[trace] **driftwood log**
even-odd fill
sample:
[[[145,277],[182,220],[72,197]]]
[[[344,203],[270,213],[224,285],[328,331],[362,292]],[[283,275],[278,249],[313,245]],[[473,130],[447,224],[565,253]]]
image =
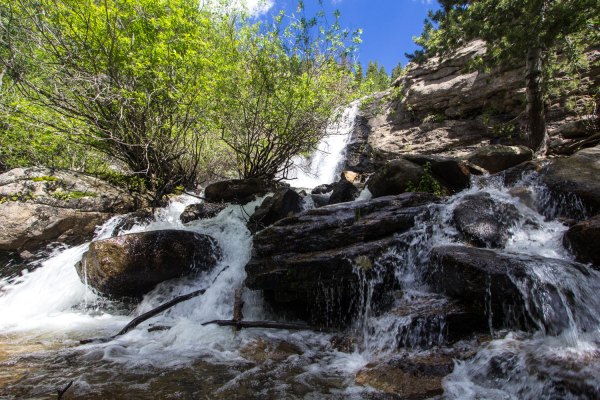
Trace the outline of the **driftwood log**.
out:
[[[230,326],[234,327],[238,329],[247,328],[261,328],[276,329],[299,330],[313,330],[315,329],[306,324],[290,323],[284,323],[273,321],[247,321],[225,320],[215,320],[202,323],[202,327],[203,326],[214,324],[221,326]]]

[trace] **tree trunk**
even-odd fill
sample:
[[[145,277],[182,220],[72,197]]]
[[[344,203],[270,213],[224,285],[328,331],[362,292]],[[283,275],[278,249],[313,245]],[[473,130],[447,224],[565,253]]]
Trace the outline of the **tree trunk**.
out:
[[[544,152],[547,137],[544,102],[542,84],[542,48],[538,46],[529,47],[526,63],[526,85],[527,107],[529,126],[529,147],[536,152]]]

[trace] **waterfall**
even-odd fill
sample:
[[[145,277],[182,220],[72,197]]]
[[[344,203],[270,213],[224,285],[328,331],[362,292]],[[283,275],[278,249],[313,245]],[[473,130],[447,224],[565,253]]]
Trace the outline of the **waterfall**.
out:
[[[231,205],[213,218],[182,224],[178,217],[186,206],[198,200],[185,196],[174,198],[168,206],[157,211],[155,222],[137,225],[120,234],[165,229],[182,229],[214,236],[223,251],[223,258],[214,270],[193,278],[172,279],[159,285],[134,306],[98,296],[79,279],[74,267],[90,244],[58,249],[29,272],[0,281],[0,366],[5,372],[6,389],[0,381],[0,398],[43,397],[73,379],[75,395],[103,397],[143,397],[149,393],[159,397],[178,395],[198,398],[210,393],[225,398],[237,395],[318,398],[369,398],[373,391],[355,384],[356,373],[373,362],[400,354],[408,360],[438,351],[470,353],[470,358],[456,361],[455,369],[442,380],[446,399],[502,399],[577,398],[600,392],[600,273],[584,266],[573,270],[560,270],[550,261],[530,264],[534,283],[525,284],[515,275],[514,280],[539,324],[532,334],[513,329],[493,329],[483,344],[475,340],[450,343],[445,335],[448,322],[443,313],[426,320],[421,317],[433,310],[451,310],[455,302],[431,290],[424,277],[432,247],[460,243],[460,236],[452,222],[453,211],[466,196],[484,192],[497,201],[515,205],[520,215],[502,252],[514,255],[572,261],[570,253],[563,247],[562,236],[568,227],[550,219],[513,195],[502,183],[485,177],[474,182],[472,188],[430,206],[427,213],[418,218],[413,229],[396,237],[398,245],[386,252],[379,262],[393,265],[396,279],[395,300],[391,310],[376,314],[370,304],[372,292],[365,281],[364,312],[348,335],[357,334],[354,351],[335,348],[336,334],[307,331],[252,329],[239,331],[201,323],[216,319],[231,319],[233,308],[233,292],[244,283],[245,266],[252,254],[252,238],[245,221],[262,199],[243,206]],[[171,299],[199,289],[207,289],[206,294],[180,304],[111,342],[78,346],[78,340],[113,335],[133,318]],[[276,319],[257,292],[243,292],[245,320]],[[542,325],[556,316],[554,306],[565,310],[566,328],[556,333],[545,332]],[[530,188],[540,204],[546,204],[545,192],[535,184],[535,175],[529,175],[520,184]],[[117,216],[98,229],[95,240],[109,237],[121,218]],[[545,299],[549,287],[557,289],[559,304],[548,303]],[[357,109],[355,104],[345,113],[350,121]],[[325,163],[331,167],[340,161],[339,154]],[[268,358],[263,364],[247,361]]]
[[[311,189],[320,185],[333,183],[338,180],[338,176],[342,171],[340,169],[344,159],[346,147],[351,140],[356,118],[361,102],[362,101],[358,100],[353,102],[341,111],[340,116],[328,125],[325,138],[318,143],[317,148],[310,157],[296,156],[293,161],[294,165],[290,170],[288,174],[288,181],[292,186],[300,188]]]

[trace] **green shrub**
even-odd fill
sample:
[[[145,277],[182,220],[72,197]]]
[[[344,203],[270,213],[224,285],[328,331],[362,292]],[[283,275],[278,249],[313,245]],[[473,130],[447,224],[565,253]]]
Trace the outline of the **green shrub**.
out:
[[[406,190],[408,192],[425,192],[434,194],[438,196],[443,196],[443,189],[441,185],[433,176],[431,172],[431,165],[429,162],[424,165],[424,174],[416,186],[414,183],[410,182]]]

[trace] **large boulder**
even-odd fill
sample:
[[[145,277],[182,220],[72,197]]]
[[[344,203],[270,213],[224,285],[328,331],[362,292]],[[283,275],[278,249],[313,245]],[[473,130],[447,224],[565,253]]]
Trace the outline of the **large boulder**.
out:
[[[181,222],[185,224],[193,221],[213,218],[226,208],[226,204],[216,203],[203,202],[201,203],[192,204],[186,207],[180,216]]]
[[[593,263],[595,266],[600,268],[600,249],[597,247],[600,243],[600,214],[590,219],[571,226],[564,236],[564,240],[565,246],[569,248],[575,254],[578,261],[588,263]]]
[[[0,251],[15,251],[26,257],[43,248],[51,242],[59,242],[74,245],[80,244],[92,238],[96,228],[114,215],[130,212],[144,205],[143,201],[134,197],[123,189],[111,185],[99,179],[81,173],[39,168],[18,168],[0,175]]]
[[[260,207],[251,216],[248,222],[248,226],[251,232],[255,232],[273,224],[277,221],[296,214],[303,210],[304,204],[303,198],[295,190],[287,188],[279,191],[272,196],[267,197],[262,203]]]
[[[524,146],[509,146],[496,144],[498,145],[491,145],[479,148],[473,151],[467,158],[468,161],[484,169],[493,174],[500,172],[524,162],[531,161],[533,158],[534,154],[532,150]]]
[[[330,197],[329,196],[328,204],[336,204],[346,202],[353,201],[359,196],[360,192],[356,186],[352,183],[346,180],[344,176],[341,180],[333,184],[333,190]]]
[[[519,221],[520,215],[516,207],[512,204],[494,200],[489,193],[482,192],[476,194],[465,196],[461,202],[455,207],[453,214],[453,221],[459,231],[467,241],[477,246],[494,248],[503,247],[511,236],[510,230]]]
[[[397,195],[406,192],[411,185],[417,186],[425,173],[423,168],[417,164],[404,159],[397,159],[388,162],[385,166],[378,170],[367,182],[367,187],[374,197],[379,197],[391,195]]]
[[[582,150],[569,157],[554,159],[540,171],[541,182],[547,186],[552,196],[545,204],[545,211],[551,218],[556,216],[574,218],[581,220],[593,215],[600,213],[600,166],[600,145],[592,148]]]
[[[204,195],[206,201],[213,203],[218,203],[222,202],[240,204],[244,204],[253,200],[257,197],[263,196],[270,192],[273,192],[286,186],[286,185],[278,182],[256,178],[250,178],[248,179],[238,179],[216,182],[209,185],[205,188]]]
[[[562,260],[533,256],[505,254],[494,251],[454,245],[436,247],[432,251],[427,278],[434,290],[461,301],[487,319],[491,326],[530,329],[540,329],[555,334],[572,327],[573,322],[581,330],[589,329],[597,324],[596,315],[598,303],[592,304],[577,304],[583,300],[576,293],[585,291],[586,281],[592,276],[590,270],[582,264]],[[569,287],[570,283],[578,287]]]
[[[361,285],[375,276],[384,276],[375,290],[382,290],[389,282],[389,273],[393,274],[393,269],[384,262],[379,262],[383,253],[396,243],[395,235],[406,231],[414,226],[415,217],[426,212],[428,204],[437,199],[432,195],[421,193],[408,193],[397,196],[382,197],[365,202],[348,202],[305,211],[296,216],[284,219],[257,233],[254,238],[254,247],[252,259],[246,267],[247,277],[246,284],[251,289],[263,291],[266,300],[278,311],[291,317],[299,317],[321,325],[342,325],[350,320],[359,303]],[[362,281],[357,272],[364,274]]]
[[[97,241],[91,243],[81,262],[75,266],[82,281],[104,295],[117,298],[130,297],[139,297],[151,290],[158,284],[167,280],[209,270],[214,267],[221,257],[221,252],[215,240],[209,236],[183,230],[162,230],[134,233]]]

